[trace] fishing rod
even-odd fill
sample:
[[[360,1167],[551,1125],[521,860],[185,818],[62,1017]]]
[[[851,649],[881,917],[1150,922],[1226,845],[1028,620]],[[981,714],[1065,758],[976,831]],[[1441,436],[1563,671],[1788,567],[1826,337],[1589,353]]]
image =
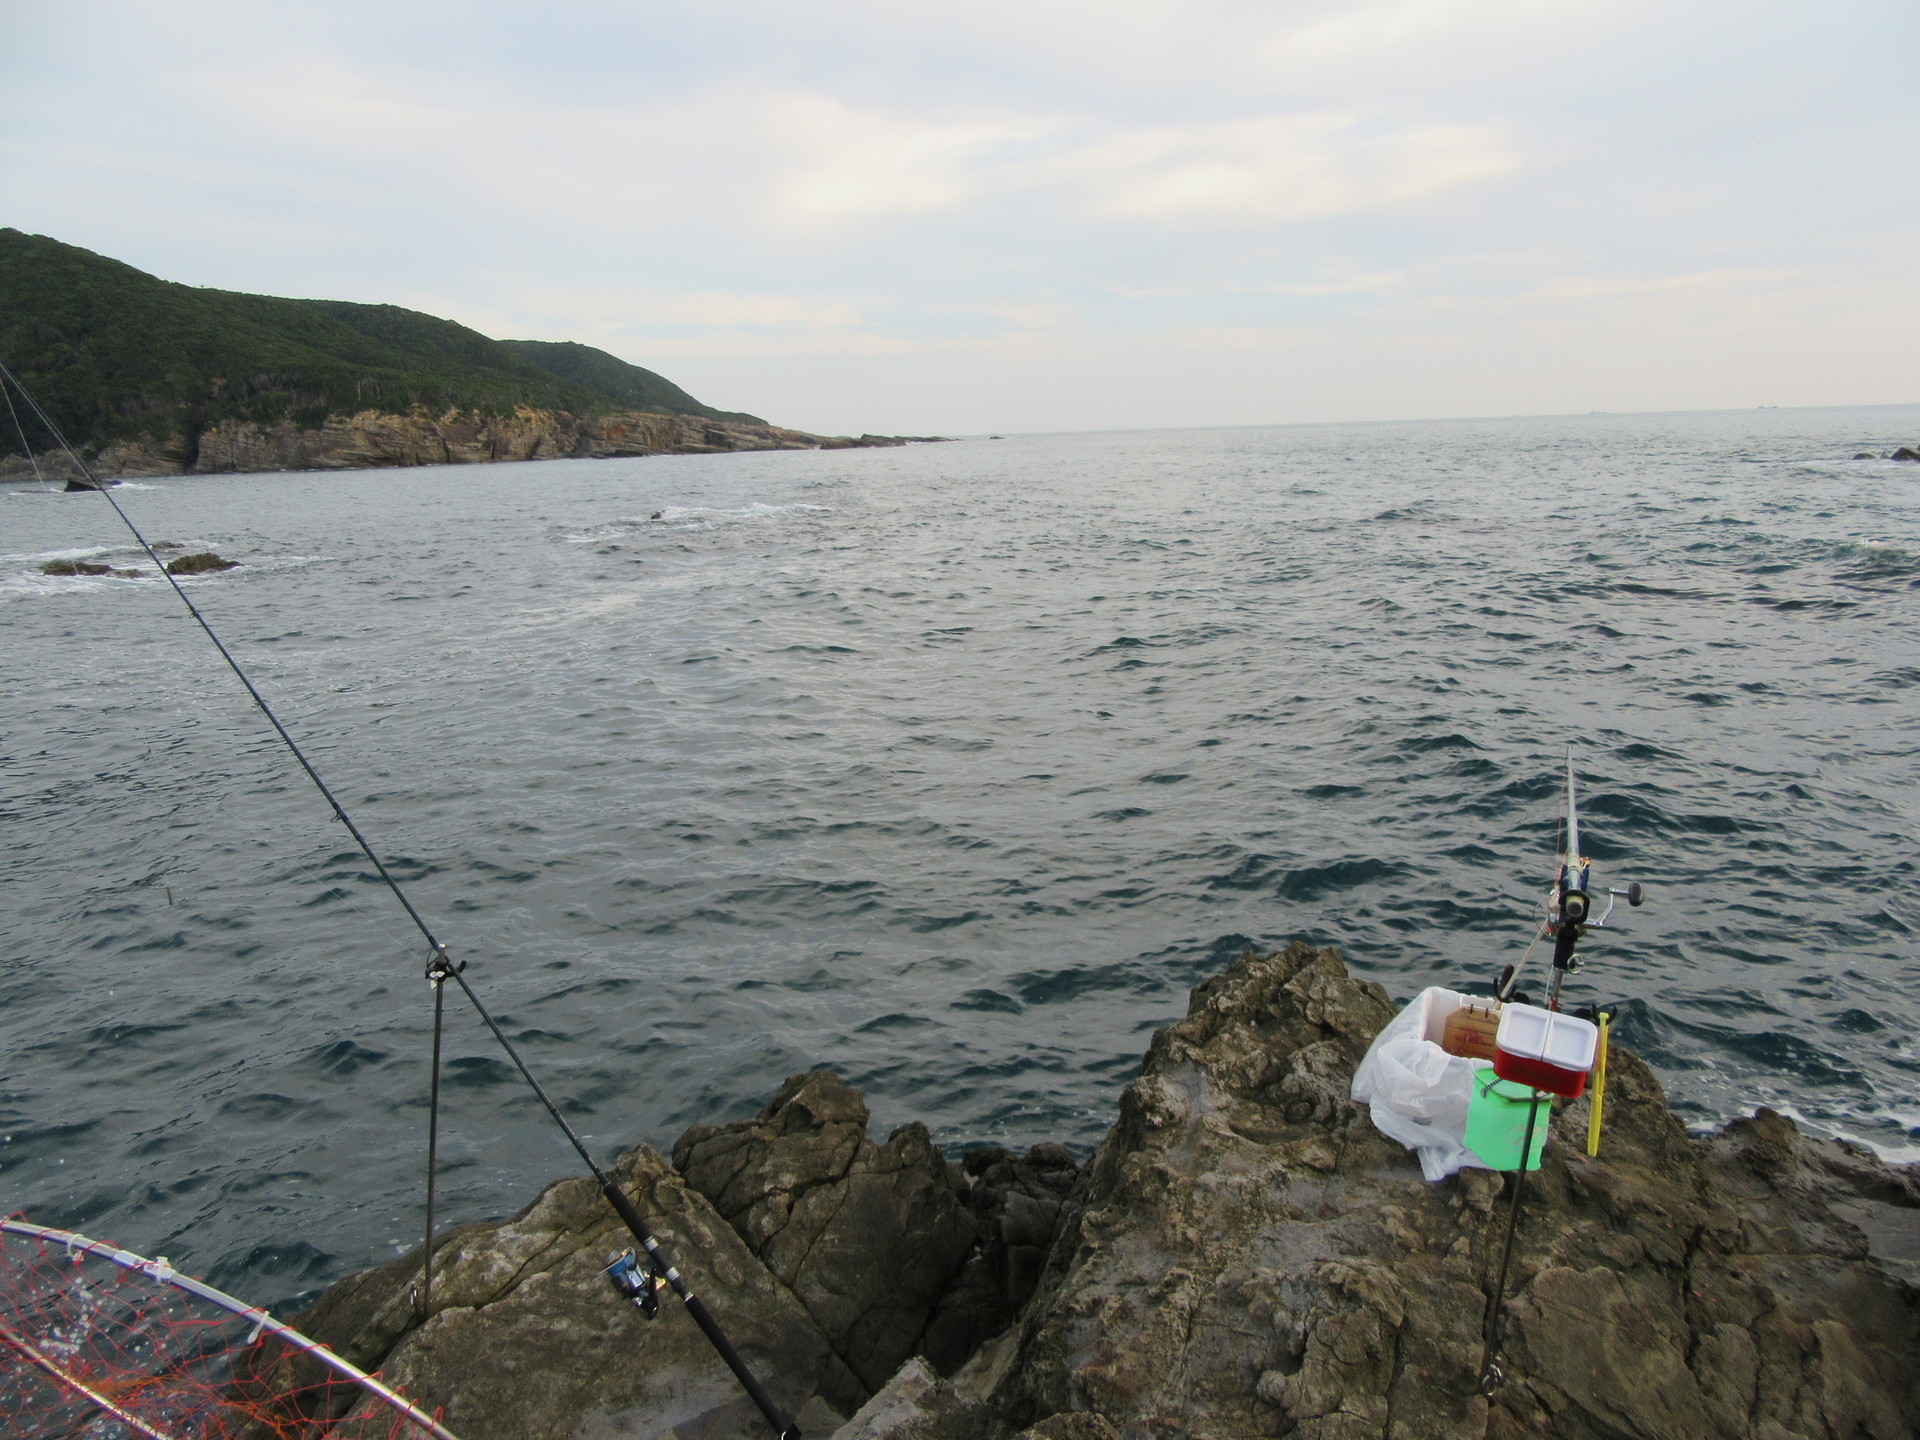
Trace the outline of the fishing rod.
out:
[[[1592,861],[1582,853],[1572,746],[1566,756],[1563,845],[1543,927],[1518,964],[1505,967],[1494,989],[1503,1005],[1513,998],[1534,944],[1551,937],[1553,975],[1546,1012],[1558,1014],[1565,977],[1580,967],[1576,948],[1590,929],[1604,928],[1619,897],[1635,909],[1643,903],[1644,889],[1637,880],[1622,888],[1608,888],[1608,906],[1597,920],[1591,919]],[[1477,1389],[1489,1395],[1503,1379],[1499,1359],[1507,1284],[1516,1240],[1518,1216],[1541,1105],[1554,1093],[1532,1085],[1528,1114],[1511,1192],[1507,1225],[1497,1277],[1483,1315],[1483,1350]],[[1562,1092],[1577,1096],[1578,1088]]]
[[[16,375],[0,362],[0,393],[9,382],[93,489],[102,495],[225,661],[280,740],[328,804],[427,943],[431,956],[424,976],[435,989],[433,1105],[430,1123],[427,1234],[423,1250],[423,1282],[417,1308],[424,1310],[431,1293],[433,1238],[433,1183],[437,1149],[440,1036],[442,985],[454,981],[585,1165],[606,1200],[647,1256],[647,1271],[617,1263],[606,1272],[618,1292],[631,1299],[651,1318],[658,1304],[641,1304],[638,1292],[643,1285],[651,1301],[661,1279],[671,1286],[704,1336],[742,1386],[780,1440],[802,1440],[798,1426],[788,1420],[663,1249],[626,1193],[598,1164],[465,978],[466,960],[455,963],[397,880],[257,687],[141,531]]]
[[[1561,820],[1565,840],[1553,885],[1547,896],[1545,922],[1536,940],[1551,938],[1553,975],[1547,1009],[1558,1012],[1564,977],[1580,967],[1575,948],[1588,931],[1605,927],[1619,899],[1625,898],[1631,908],[1638,908],[1644,901],[1644,887],[1637,881],[1607,890],[1608,904],[1598,920],[1590,920],[1592,860],[1582,854],[1574,764],[1571,745],[1566,756],[1564,809]],[[1504,1002],[1513,997],[1525,970],[1527,954],[1519,963],[1504,968],[1495,988],[1496,998]]]

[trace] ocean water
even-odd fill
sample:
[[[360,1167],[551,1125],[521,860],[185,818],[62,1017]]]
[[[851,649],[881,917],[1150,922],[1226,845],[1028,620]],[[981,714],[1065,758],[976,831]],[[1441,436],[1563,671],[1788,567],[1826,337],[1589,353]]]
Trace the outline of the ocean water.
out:
[[[1572,746],[1599,879],[1645,884],[1649,901],[1591,938],[1568,1001],[1607,1001],[1696,1127],[1768,1104],[1901,1157],[1920,1153],[1920,902],[1914,895],[1920,740],[1920,467],[1847,457],[1920,440],[1920,407],[1011,437],[889,450],[152,480],[115,492],[153,539],[214,548],[243,567],[187,582],[598,1153],[752,1112],[790,1071],[830,1065],[867,1092],[879,1128],[923,1118],[941,1143],[1096,1143],[1153,1030],[1183,1013],[1187,989],[1249,945],[1328,942],[1395,994],[1486,980],[1525,949],[1550,877],[1562,759]],[[418,1242],[430,1002],[419,941],[161,582],[43,576],[48,557],[133,558],[104,499],[9,486],[0,495],[0,881],[0,1208],[142,1248],[262,1301],[282,1302]],[[471,1014],[450,1003],[441,1212],[448,1221],[511,1213],[571,1159]]]

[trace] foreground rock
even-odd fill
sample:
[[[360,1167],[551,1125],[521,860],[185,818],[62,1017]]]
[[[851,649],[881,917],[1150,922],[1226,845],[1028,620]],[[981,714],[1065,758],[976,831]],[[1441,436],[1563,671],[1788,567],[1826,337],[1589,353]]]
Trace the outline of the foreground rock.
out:
[[[977,1227],[923,1124],[904,1126],[879,1147],[866,1136],[868,1109],[860,1096],[829,1073],[794,1076],[754,1122],[693,1127],[674,1148],[674,1162],[689,1186],[707,1197],[775,1278],[797,1298],[868,1392],[882,1386],[918,1346],[935,1305],[972,1247]]]
[[[1475,1394],[1488,1265],[1504,1214],[1497,1177],[1474,1171],[1428,1186],[1408,1154],[1379,1135],[1346,1096],[1355,1064],[1392,1007],[1379,987],[1352,982],[1335,952],[1296,945],[1281,955],[1246,958],[1196,991],[1188,1018],[1158,1035],[1095,1162],[1077,1224],[1054,1248],[1057,1281],[1028,1310],[994,1408],[1009,1425],[1067,1412],[1094,1411],[1125,1434],[1270,1434],[1317,1440],[1451,1436],[1675,1437],[1906,1436],[1920,1411],[1916,1295],[1898,1272],[1901,1254],[1920,1254],[1920,1188],[1910,1173],[1801,1137],[1778,1115],[1737,1122],[1708,1144],[1690,1141],[1645,1065],[1619,1049],[1611,1060],[1602,1158],[1585,1159],[1586,1100],[1556,1116],[1548,1158],[1523,1210],[1502,1386],[1490,1398]]]
[[[616,1170],[651,1227],[779,1402],[815,1437],[835,1429],[916,1353],[930,1347],[958,1366],[985,1335],[1002,1330],[1033,1285],[1016,1278],[1038,1266],[1008,1253],[1047,1248],[1061,1207],[1042,1225],[1019,1204],[1023,1185],[1065,1192],[1079,1170],[1059,1146],[970,1178],[949,1167],[919,1123],[899,1128],[881,1145],[867,1136],[868,1109],[859,1094],[825,1072],[793,1076],[755,1120],[691,1128],[675,1147],[676,1169],[645,1145],[626,1153]],[[421,1268],[418,1253],[335,1286],[301,1322],[315,1337],[438,1406],[465,1440],[582,1436],[762,1437],[765,1426],[679,1303],[668,1295],[653,1322],[620,1301],[599,1271],[632,1241],[588,1180],[561,1180],[509,1223],[466,1227],[441,1239],[425,1323],[414,1301]]]
[[[1500,1177],[1474,1170],[1436,1186],[1347,1099],[1355,1063],[1393,1009],[1384,990],[1351,980],[1336,952],[1301,945],[1243,959],[1195,991],[1187,1018],[1157,1035],[1106,1139],[1084,1172],[1056,1153],[974,1152],[956,1173],[908,1126],[879,1146],[865,1136],[865,1104],[830,1075],[794,1077],[756,1121],[693,1129],[675,1149],[683,1174],[643,1147],[623,1158],[621,1173],[783,1404],[812,1407],[810,1429],[852,1415],[842,1440],[1197,1440],[1254,1435],[1323,1440],[1546,1436],[1577,1440],[1896,1440],[1920,1418],[1920,1186],[1911,1172],[1803,1135],[1767,1111],[1704,1142],[1688,1138],[1644,1064],[1615,1048],[1601,1158],[1584,1158],[1585,1100],[1563,1108],[1522,1215],[1499,1388],[1476,1393],[1489,1264],[1505,1218]],[[507,1226],[471,1226],[444,1243],[430,1321],[417,1324],[406,1299],[418,1256],[336,1286],[306,1323],[315,1334],[399,1380],[467,1436],[714,1436],[762,1432],[686,1317],[672,1303],[651,1326],[617,1303],[595,1272],[625,1242],[586,1181],[564,1181]],[[893,1357],[916,1354],[883,1385],[870,1394]]]
[[[424,1323],[415,1307],[420,1264],[417,1255],[350,1279],[330,1290],[302,1322],[316,1338],[438,1408],[463,1440],[554,1440],[574,1436],[731,1436],[763,1433],[759,1417],[680,1304],[669,1296],[651,1322],[615,1294],[599,1272],[632,1242],[589,1179],[553,1184],[527,1209],[506,1224],[470,1226],[445,1236],[436,1251],[435,1279]],[[702,1195],[688,1188],[656,1152],[642,1146],[624,1155],[613,1172],[777,1401],[818,1436],[859,1405],[866,1393],[792,1292],[772,1276]]]

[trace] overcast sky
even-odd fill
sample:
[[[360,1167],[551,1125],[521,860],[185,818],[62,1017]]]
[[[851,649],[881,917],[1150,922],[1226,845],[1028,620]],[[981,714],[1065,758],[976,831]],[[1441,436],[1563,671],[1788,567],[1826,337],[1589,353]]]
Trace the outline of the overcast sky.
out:
[[[975,0],[937,5],[901,0],[459,0],[147,0],[0,0],[0,222],[91,248],[172,280],[276,294],[393,302],[456,318],[494,336],[582,340],[664,373],[709,402],[815,430],[953,433],[1920,400],[1920,3],[1902,0]]]

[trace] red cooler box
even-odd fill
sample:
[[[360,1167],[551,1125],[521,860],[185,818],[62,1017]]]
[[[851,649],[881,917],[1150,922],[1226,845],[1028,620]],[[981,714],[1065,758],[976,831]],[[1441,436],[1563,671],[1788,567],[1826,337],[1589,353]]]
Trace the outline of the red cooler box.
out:
[[[1578,1017],[1526,1004],[1508,1004],[1501,1009],[1493,1068],[1499,1077],[1568,1098],[1576,1098],[1583,1094],[1596,1057],[1599,1032],[1594,1024]]]

